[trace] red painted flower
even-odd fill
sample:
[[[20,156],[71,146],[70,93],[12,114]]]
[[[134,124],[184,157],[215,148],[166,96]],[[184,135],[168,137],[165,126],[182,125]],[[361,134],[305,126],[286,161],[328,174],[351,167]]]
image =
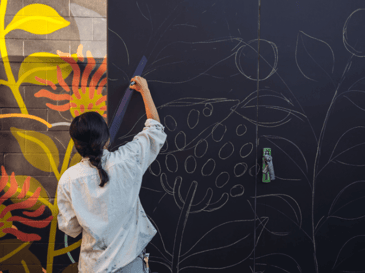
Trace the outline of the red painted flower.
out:
[[[14,172],[11,174],[9,187],[9,177],[5,170],[4,166],[1,166],[2,175],[0,181],[0,192],[4,190],[5,193],[0,197],[0,238],[8,234],[12,234],[22,241],[34,241],[41,240],[40,236],[36,234],[30,234],[20,231],[12,222],[19,222],[30,227],[41,228],[48,226],[54,216],[50,216],[44,219],[38,220],[28,219],[41,216],[45,210],[45,205],[43,204],[34,211],[27,211],[24,209],[30,209],[37,203],[41,191],[41,187],[39,187],[32,193],[28,193],[31,178],[29,175],[25,180],[22,189],[18,188],[18,184],[16,180]],[[23,210],[22,214],[30,218],[19,216],[12,216],[11,212],[15,210]],[[3,204],[7,200],[20,200],[7,206]],[[27,192],[29,197],[27,199]],[[4,189],[8,186],[6,190]]]
[[[97,112],[104,117],[106,117],[105,111],[107,110],[106,102],[107,96],[102,96],[102,91],[107,82],[107,78],[100,79],[105,75],[106,69],[106,56],[102,63],[89,81],[90,74],[97,64],[90,51],[87,51],[87,65],[81,77],[80,67],[71,55],[57,51],[57,54],[66,62],[71,65],[73,72],[72,89],[73,95],[65,94],[55,94],[45,89],[41,90],[35,94],[35,97],[45,97],[57,101],[67,100],[70,101],[62,105],[56,105],[48,103],[45,105],[53,110],[62,111],[70,110],[73,117],[75,117],[85,112],[93,111]],[[59,84],[65,92],[70,92],[70,89],[62,77],[62,72],[59,66],[57,66],[57,79]],[[36,77],[35,79],[41,83],[51,86],[53,90],[57,89],[56,85],[52,82]],[[80,45],[77,51],[78,60],[82,62],[84,61],[84,57],[82,54],[82,45]],[[81,78],[81,87],[80,84],[80,76]]]

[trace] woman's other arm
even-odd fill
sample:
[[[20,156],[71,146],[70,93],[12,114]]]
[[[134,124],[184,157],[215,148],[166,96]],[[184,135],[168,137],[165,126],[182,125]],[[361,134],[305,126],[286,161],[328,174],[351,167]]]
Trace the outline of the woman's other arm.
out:
[[[79,223],[73,209],[71,200],[70,195],[64,188],[60,181],[57,188],[57,202],[59,213],[57,217],[59,229],[71,237],[75,238],[82,232],[82,228]],[[63,175],[60,180],[67,179]]]

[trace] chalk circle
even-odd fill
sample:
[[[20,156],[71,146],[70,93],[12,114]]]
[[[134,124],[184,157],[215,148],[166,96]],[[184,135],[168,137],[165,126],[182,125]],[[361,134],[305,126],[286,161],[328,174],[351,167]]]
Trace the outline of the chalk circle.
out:
[[[257,55],[257,45],[251,45],[258,42],[258,39],[254,39],[246,43],[242,41],[240,41],[244,43],[236,52],[235,60],[237,69],[238,69],[240,73],[248,79],[253,81],[257,81],[257,80],[254,76],[253,78],[247,75],[244,71],[242,64],[247,63],[249,63],[244,61],[244,57],[247,55],[248,56],[251,54]],[[267,65],[272,68],[270,73],[264,78],[263,79],[259,79],[259,81],[263,81],[269,78],[276,72],[278,63],[278,50],[276,45],[272,42],[267,40],[261,39],[260,38],[261,48],[263,45],[263,43],[267,43],[271,48],[273,52],[274,61],[273,65],[268,64],[264,57],[260,54],[262,64],[267,64]]]
[[[203,109],[203,115],[206,117],[208,117],[212,115],[213,113],[213,105],[211,103],[207,103],[203,106],[205,106]]]
[[[186,146],[186,136],[185,132],[181,131],[175,136],[175,145],[178,150],[183,150]]]
[[[227,130],[227,127],[224,125],[220,123],[219,123],[215,125],[212,130],[212,139],[216,142],[220,142],[223,138]]]
[[[256,164],[252,166],[249,170],[250,177],[251,175],[253,178],[255,170],[256,166],[257,166],[257,170],[256,175],[258,175],[260,171],[260,165],[258,164]]]
[[[222,172],[216,177],[215,184],[217,188],[221,188],[223,187],[229,182],[230,176],[228,172]]]
[[[244,162],[240,162],[242,163],[237,163],[234,167],[234,173],[236,177],[240,177],[244,175],[246,172],[248,168],[248,165]]]
[[[228,159],[234,152],[234,147],[233,143],[229,141],[230,142],[226,142],[220,149],[218,153],[219,158],[223,160]],[[224,156],[222,156],[222,153],[226,155]]]
[[[166,167],[169,172],[174,173],[178,171],[178,162],[176,156],[173,154],[167,154],[165,158],[165,163]]]
[[[159,176],[161,173],[161,166],[158,160],[157,159],[150,165],[149,170],[149,171],[152,175],[156,176]]]
[[[360,57],[365,57],[365,36],[360,34],[365,32],[365,8],[361,8],[354,11],[347,19],[344,25],[343,30],[343,42],[345,47],[349,52],[355,56]]]
[[[175,119],[170,115],[168,115],[164,117],[164,124],[166,128],[170,131],[175,131],[177,127],[177,123]]]
[[[197,163],[195,157],[191,155],[190,155],[186,158],[185,162],[184,167],[185,165],[185,171],[190,174],[194,173],[196,169],[197,165]]]
[[[236,135],[239,136],[244,136],[242,135],[246,134],[247,130],[247,127],[245,125],[241,124],[237,126],[236,129]],[[242,127],[244,128],[241,128]]]
[[[240,152],[240,156],[243,158],[245,158],[250,155],[253,150],[253,143],[250,142],[245,144],[241,147]]]
[[[238,184],[234,186],[233,186],[230,191],[231,198],[232,197],[238,197],[243,195],[244,193],[244,187],[242,185]]]
[[[206,163],[203,166],[201,172],[203,176],[209,176],[213,174],[211,173],[213,173],[215,169],[216,163],[214,160],[215,159],[209,158],[211,159],[208,159]]]
[[[192,109],[189,113],[187,118],[187,122],[188,126],[190,129],[194,129],[198,124],[199,123],[200,111],[196,110],[197,109]]]
[[[200,139],[202,140],[199,140],[194,149],[194,153],[195,157],[200,158],[202,158],[206,153],[208,149],[208,142],[204,139]]]

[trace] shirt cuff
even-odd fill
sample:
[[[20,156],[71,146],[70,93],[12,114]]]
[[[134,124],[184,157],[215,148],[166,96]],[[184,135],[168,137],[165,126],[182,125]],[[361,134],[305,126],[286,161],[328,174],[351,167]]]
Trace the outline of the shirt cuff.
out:
[[[164,131],[164,129],[165,127],[159,122],[153,119],[147,119],[145,123],[145,127],[155,127],[157,129]]]

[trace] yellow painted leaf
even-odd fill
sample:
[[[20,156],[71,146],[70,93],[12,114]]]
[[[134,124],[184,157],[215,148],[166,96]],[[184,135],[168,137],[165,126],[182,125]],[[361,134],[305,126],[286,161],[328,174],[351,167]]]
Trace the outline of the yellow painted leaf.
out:
[[[71,167],[80,162],[82,158],[82,156],[78,153],[74,154],[74,155],[71,160],[69,167]]]
[[[32,54],[25,58],[20,67],[18,75],[18,82],[22,83],[26,82],[41,85],[46,85],[37,81],[34,77],[42,78],[40,79],[51,81],[55,84],[59,83],[58,82],[57,75],[57,66],[61,67],[62,75],[63,79],[67,78],[72,71],[72,67],[68,63],[61,59],[58,55],[46,52],[38,52]],[[77,54],[72,54],[73,59],[77,62]]]
[[[27,161],[36,168],[41,170],[45,172],[51,172],[54,170],[58,171],[59,161],[59,152],[55,144],[51,138],[39,132],[33,131],[28,131],[15,128],[11,127],[10,129],[13,135],[17,140],[19,144],[23,154]]]
[[[43,35],[53,33],[53,32],[68,26],[70,23],[57,13],[57,11],[51,7],[47,5],[41,4],[30,4],[21,9],[13,18],[13,19],[5,29],[5,35],[15,29],[20,29],[29,32],[33,34]]]

